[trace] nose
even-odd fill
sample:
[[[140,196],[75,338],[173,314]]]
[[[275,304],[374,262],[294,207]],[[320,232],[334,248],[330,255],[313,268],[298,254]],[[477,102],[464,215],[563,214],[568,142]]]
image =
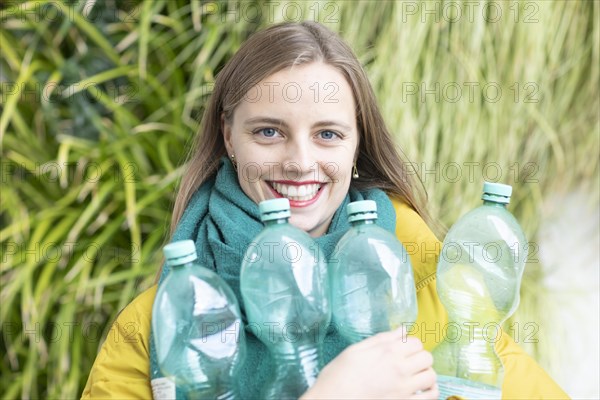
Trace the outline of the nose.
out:
[[[317,164],[315,157],[315,152],[311,141],[308,135],[298,135],[294,139],[289,141],[286,147],[286,154],[283,167],[286,175],[290,180],[303,180],[312,179],[312,173],[315,169]]]

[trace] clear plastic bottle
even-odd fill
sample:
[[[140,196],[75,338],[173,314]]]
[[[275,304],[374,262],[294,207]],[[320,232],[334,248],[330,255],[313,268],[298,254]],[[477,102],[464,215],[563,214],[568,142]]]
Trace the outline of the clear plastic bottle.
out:
[[[332,306],[334,323],[340,334],[353,343],[360,341],[375,334],[397,328],[403,325],[415,323],[417,315],[416,294],[412,269],[409,257],[402,243],[391,233],[375,224],[377,217],[377,207],[375,201],[367,200],[350,203],[346,209],[352,226],[349,230],[339,241],[333,254],[329,259],[330,279],[332,290]]]
[[[209,398],[216,399],[236,399],[235,377],[245,355],[245,339],[240,310],[233,291],[221,278],[212,271],[198,264],[195,244],[191,239],[168,244],[163,249],[167,264],[171,267],[170,272],[158,288],[153,307],[152,328],[159,368],[164,376],[174,381],[177,392],[189,399]]]
[[[440,398],[446,398],[453,395],[471,399],[500,399],[503,376],[502,364],[494,349],[494,345],[502,333],[499,327],[518,307],[521,279],[527,254],[527,245],[525,236],[517,221],[506,208],[512,192],[511,186],[485,182],[483,190],[483,204],[466,214],[453,225],[445,238],[437,270],[437,289],[439,297],[448,312],[449,323],[443,330],[445,338],[433,351],[435,369],[437,373]]]
[[[323,342],[331,317],[326,263],[316,244],[307,233],[289,224],[290,208],[288,199],[281,198],[260,202],[259,208],[265,227],[255,238],[247,250],[242,265],[240,279],[241,291],[249,327],[268,349],[275,363],[275,373],[265,386],[261,398],[274,399],[298,398],[314,383],[322,365],[321,355]]]

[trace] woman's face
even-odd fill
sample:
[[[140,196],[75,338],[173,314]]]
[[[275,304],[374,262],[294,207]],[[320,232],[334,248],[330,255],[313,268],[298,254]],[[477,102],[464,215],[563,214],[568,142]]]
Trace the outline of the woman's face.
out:
[[[285,197],[290,200],[292,214],[290,222],[315,237],[325,233],[334,214],[348,192],[358,141],[354,98],[350,87],[341,73],[331,66],[320,63],[310,63],[279,71],[260,82],[249,91],[235,110],[231,121],[223,121],[224,137],[229,156],[234,154],[237,165],[239,182],[244,192],[258,204],[261,200]]]

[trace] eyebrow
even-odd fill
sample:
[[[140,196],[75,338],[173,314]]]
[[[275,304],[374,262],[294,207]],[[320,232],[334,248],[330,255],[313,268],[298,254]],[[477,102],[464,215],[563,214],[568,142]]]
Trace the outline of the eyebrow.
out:
[[[258,116],[260,117],[253,117],[246,120],[245,123],[247,125],[259,123],[264,123],[285,128],[289,128],[289,125],[283,120],[277,118]],[[322,127],[329,126],[336,126],[341,128],[345,130],[351,130],[351,127],[344,123],[338,121],[332,120],[322,120],[324,121],[319,121],[312,125],[312,128]]]

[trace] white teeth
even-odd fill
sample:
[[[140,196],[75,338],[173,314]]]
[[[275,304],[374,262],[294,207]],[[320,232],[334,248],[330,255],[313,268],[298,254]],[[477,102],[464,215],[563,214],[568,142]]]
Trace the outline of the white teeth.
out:
[[[276,182],[272,182],[271,184],[275,190],[285,197],[291,200],[298,201],[306,201],[312,199],[317,193],[320,188],[321,184],[310,184],[297,186],[293,185],[286,185]]]

